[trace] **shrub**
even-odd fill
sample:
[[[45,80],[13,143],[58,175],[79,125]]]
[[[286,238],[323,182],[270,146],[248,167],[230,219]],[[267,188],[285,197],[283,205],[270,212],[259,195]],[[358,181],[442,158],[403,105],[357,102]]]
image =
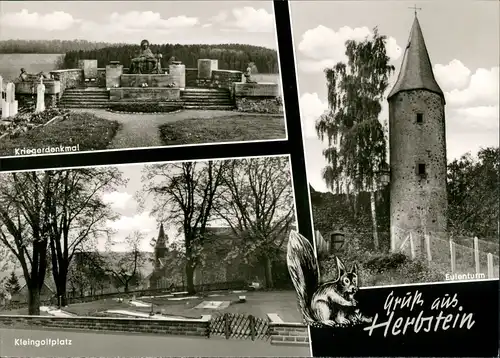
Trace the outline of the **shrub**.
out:
[[[135,102],[133,103],[123,103],[111,105],[110,109],[114,111],[125,112],[133,112],[150,113],[161,112],[163,113],[168,112],[172,112],[178,110],[183,107],[179,105],[169,104],[168,105],[157,103],[153,103]]]

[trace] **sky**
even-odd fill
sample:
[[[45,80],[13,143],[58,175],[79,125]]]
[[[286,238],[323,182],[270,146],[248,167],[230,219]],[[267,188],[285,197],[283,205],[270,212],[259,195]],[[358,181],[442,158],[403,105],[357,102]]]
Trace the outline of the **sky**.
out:
[[[271,1],[250,1],[244,2],[216,1],[163,1],[157,2],[135,1],[3,1],[0,4],[0,40],[13,39],[57,39],[66,40],[79,39],[91,41],[130,43],[139,44],[142,39],[146,38],[152,43],[207,44],[232,43],[248,44],[276,49],[277,47],[273,5]]]
[[[362,40],[371,34],[374,27],[378,27],[379,33],[387,36],[386,50],[396,71],[390,83],[394,83],[400,68],[403,53],[415,15],[411,7],[422,8],[417,13],[437,81],[445,93],[446,103],[445,111],[448,161],[453,160],[468,152],[475,154],[481,147],[498,146],[499,124],[499,3],[495,1],[452,1],[441,0],[430,2],[382,1],[303,1],[293,0],[291,4],[291,17],[294,40],[301,112],[306,151],[306,161],[309,181],[315,190],[328,191],[320,175],[326,164],[321,152],[327,146],[318,139],[314,127],[315,121],[327,107],[326,94],[327,89],[323,69],[345,59],[345,41],[349,39]],[[384,101],[379,120],[388,121],[388,104]]]
[[[122,172],[123,179],[126,179],[127,183],[113,191],[103,193],[102,198],[105,203],[109,205],[113,212],[117,214],[116,220],[111,221],[107,221],[106,225],[114,231],[110,241],[114,244],[108,247],[106,238],[98,240],[97,247],[99,251],[127,251],[131,249],[125,242],[125,238],[137,231],[141,232],[144,236],[141,246],[141,251],[154,251],[150,241],[157,238],[161,219],[151,213],[154,205],[154,200],[153,196],[143,194],[142,190],[144,186],[142,178],[144,170],[146,164],[127,164],[115,166]],[[175,223],[164,221],[163,224],[169,243],[183,239],[183,233],[179,231],[180,227]],[[228,226],[223,220],[213,220],[213,217],[208,226]],[[141,207],[136,199],[138,193],[144,202]],[[166,217],[169,214],[164,213]]]

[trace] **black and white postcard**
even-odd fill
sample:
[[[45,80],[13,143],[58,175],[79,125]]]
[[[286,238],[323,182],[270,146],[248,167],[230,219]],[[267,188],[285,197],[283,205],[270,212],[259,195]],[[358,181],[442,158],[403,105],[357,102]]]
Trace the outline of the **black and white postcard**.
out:
[[[2,96],[0,131],[0,157],[25,156],[220,143],[287,139],[285,122],[275,19],[272,1],[236,2],[176,1],[175,5],[169,2],[128,1],[121,3],[100,1],[50,2],[24,2],[3,2],[0,12],[0,85]]]
[[[314,224],[317,259],[301,261],[318,268],[319,272],[308,278],[297,275],[295,282],[306,320],[327,328],[311,327],[313,356],[492,356],[498,354],[498,294],[499,250],[498,232],[499,198],[498,184],[500,154],[498,144],[499,122],[499,15],[497,2],[386,2],[382,1],[332,2],[292,1],[291,10],[307,167]],[[313,283],[320,288],[311,291]]]
[[[303,326],[286,260],[288,237],[297,230],[296,214],[289,156],[259,157],[73,168],[0,173],[0,244],[2,259],[0,332],[2,337],[1,356],[16,356],[173,356],[308,356],[309,352],[307,328]],[[79,331],[65,331],[78,326]]]

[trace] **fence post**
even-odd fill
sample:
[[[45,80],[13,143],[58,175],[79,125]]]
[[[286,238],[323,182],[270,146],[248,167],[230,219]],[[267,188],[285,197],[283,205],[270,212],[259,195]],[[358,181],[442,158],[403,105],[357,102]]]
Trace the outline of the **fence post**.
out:
[[[427,254],[427,258],[430,263],[432,260],[431,248],[430,243],[430,238],[428,234],[424,234],[426,248]]]
[[[493,255],[490,253],[488,253],[487,256],[487,269],[488,279],[496,278],[494,276],[494,272]]]
[[[411,258],[414,259],[415,259],[416,256],[414,244],[412,233],[410,231],[409,238],[410,246],[410,250]]]
[[[455,244],[452,239],[449,240],[450,252],[450,256],[451,270],[452,274],[454,274],[456,270],[456,255]]]
[[[226,339],[229,339],[231,334],[230,320],[229,313],[225,313],[223,317],[224,317],[224,319],[225,335]]]
[[[249,318],[249,322],[251,337],[252,341],[256,340],[255,339],[256,334],[255,325],[255,317],[253,315],[249,315],[248,318]]]
[[[476,274],[479,274],[480,272],[480,264],[479,247],[478,238],[476,237],[475,236],[473,241],[474,243],[474,254],[475,266],[475,270]]]

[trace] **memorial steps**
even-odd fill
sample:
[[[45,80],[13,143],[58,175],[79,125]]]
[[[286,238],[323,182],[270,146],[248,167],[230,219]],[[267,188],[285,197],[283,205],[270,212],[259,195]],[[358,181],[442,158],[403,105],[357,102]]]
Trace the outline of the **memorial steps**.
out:
[[[104,88],[91,87],[89,88],[82,88],[66,89],[61,99],[60,100],[59,105],[64,108],[106,108],[110,105],[109,98],[109,92]]]
[[[181,96],[180,101],[185,109],[223,110],[233,110],[235,107],[234,103],[228,90],[217,89],[191,88],[187,88],[181,91]],[[59,103],[62,108],[108,108],[113,102],[109,100],[109,92],[106,88],[90,87],[85,88],[80,88],[66,89]]]
[[[187,88],[181,92],[181,100],[184,104],[184,109],[202,109],[225,110],[232,110],[236,108],[228,90],[220,89],[191,88]]]

